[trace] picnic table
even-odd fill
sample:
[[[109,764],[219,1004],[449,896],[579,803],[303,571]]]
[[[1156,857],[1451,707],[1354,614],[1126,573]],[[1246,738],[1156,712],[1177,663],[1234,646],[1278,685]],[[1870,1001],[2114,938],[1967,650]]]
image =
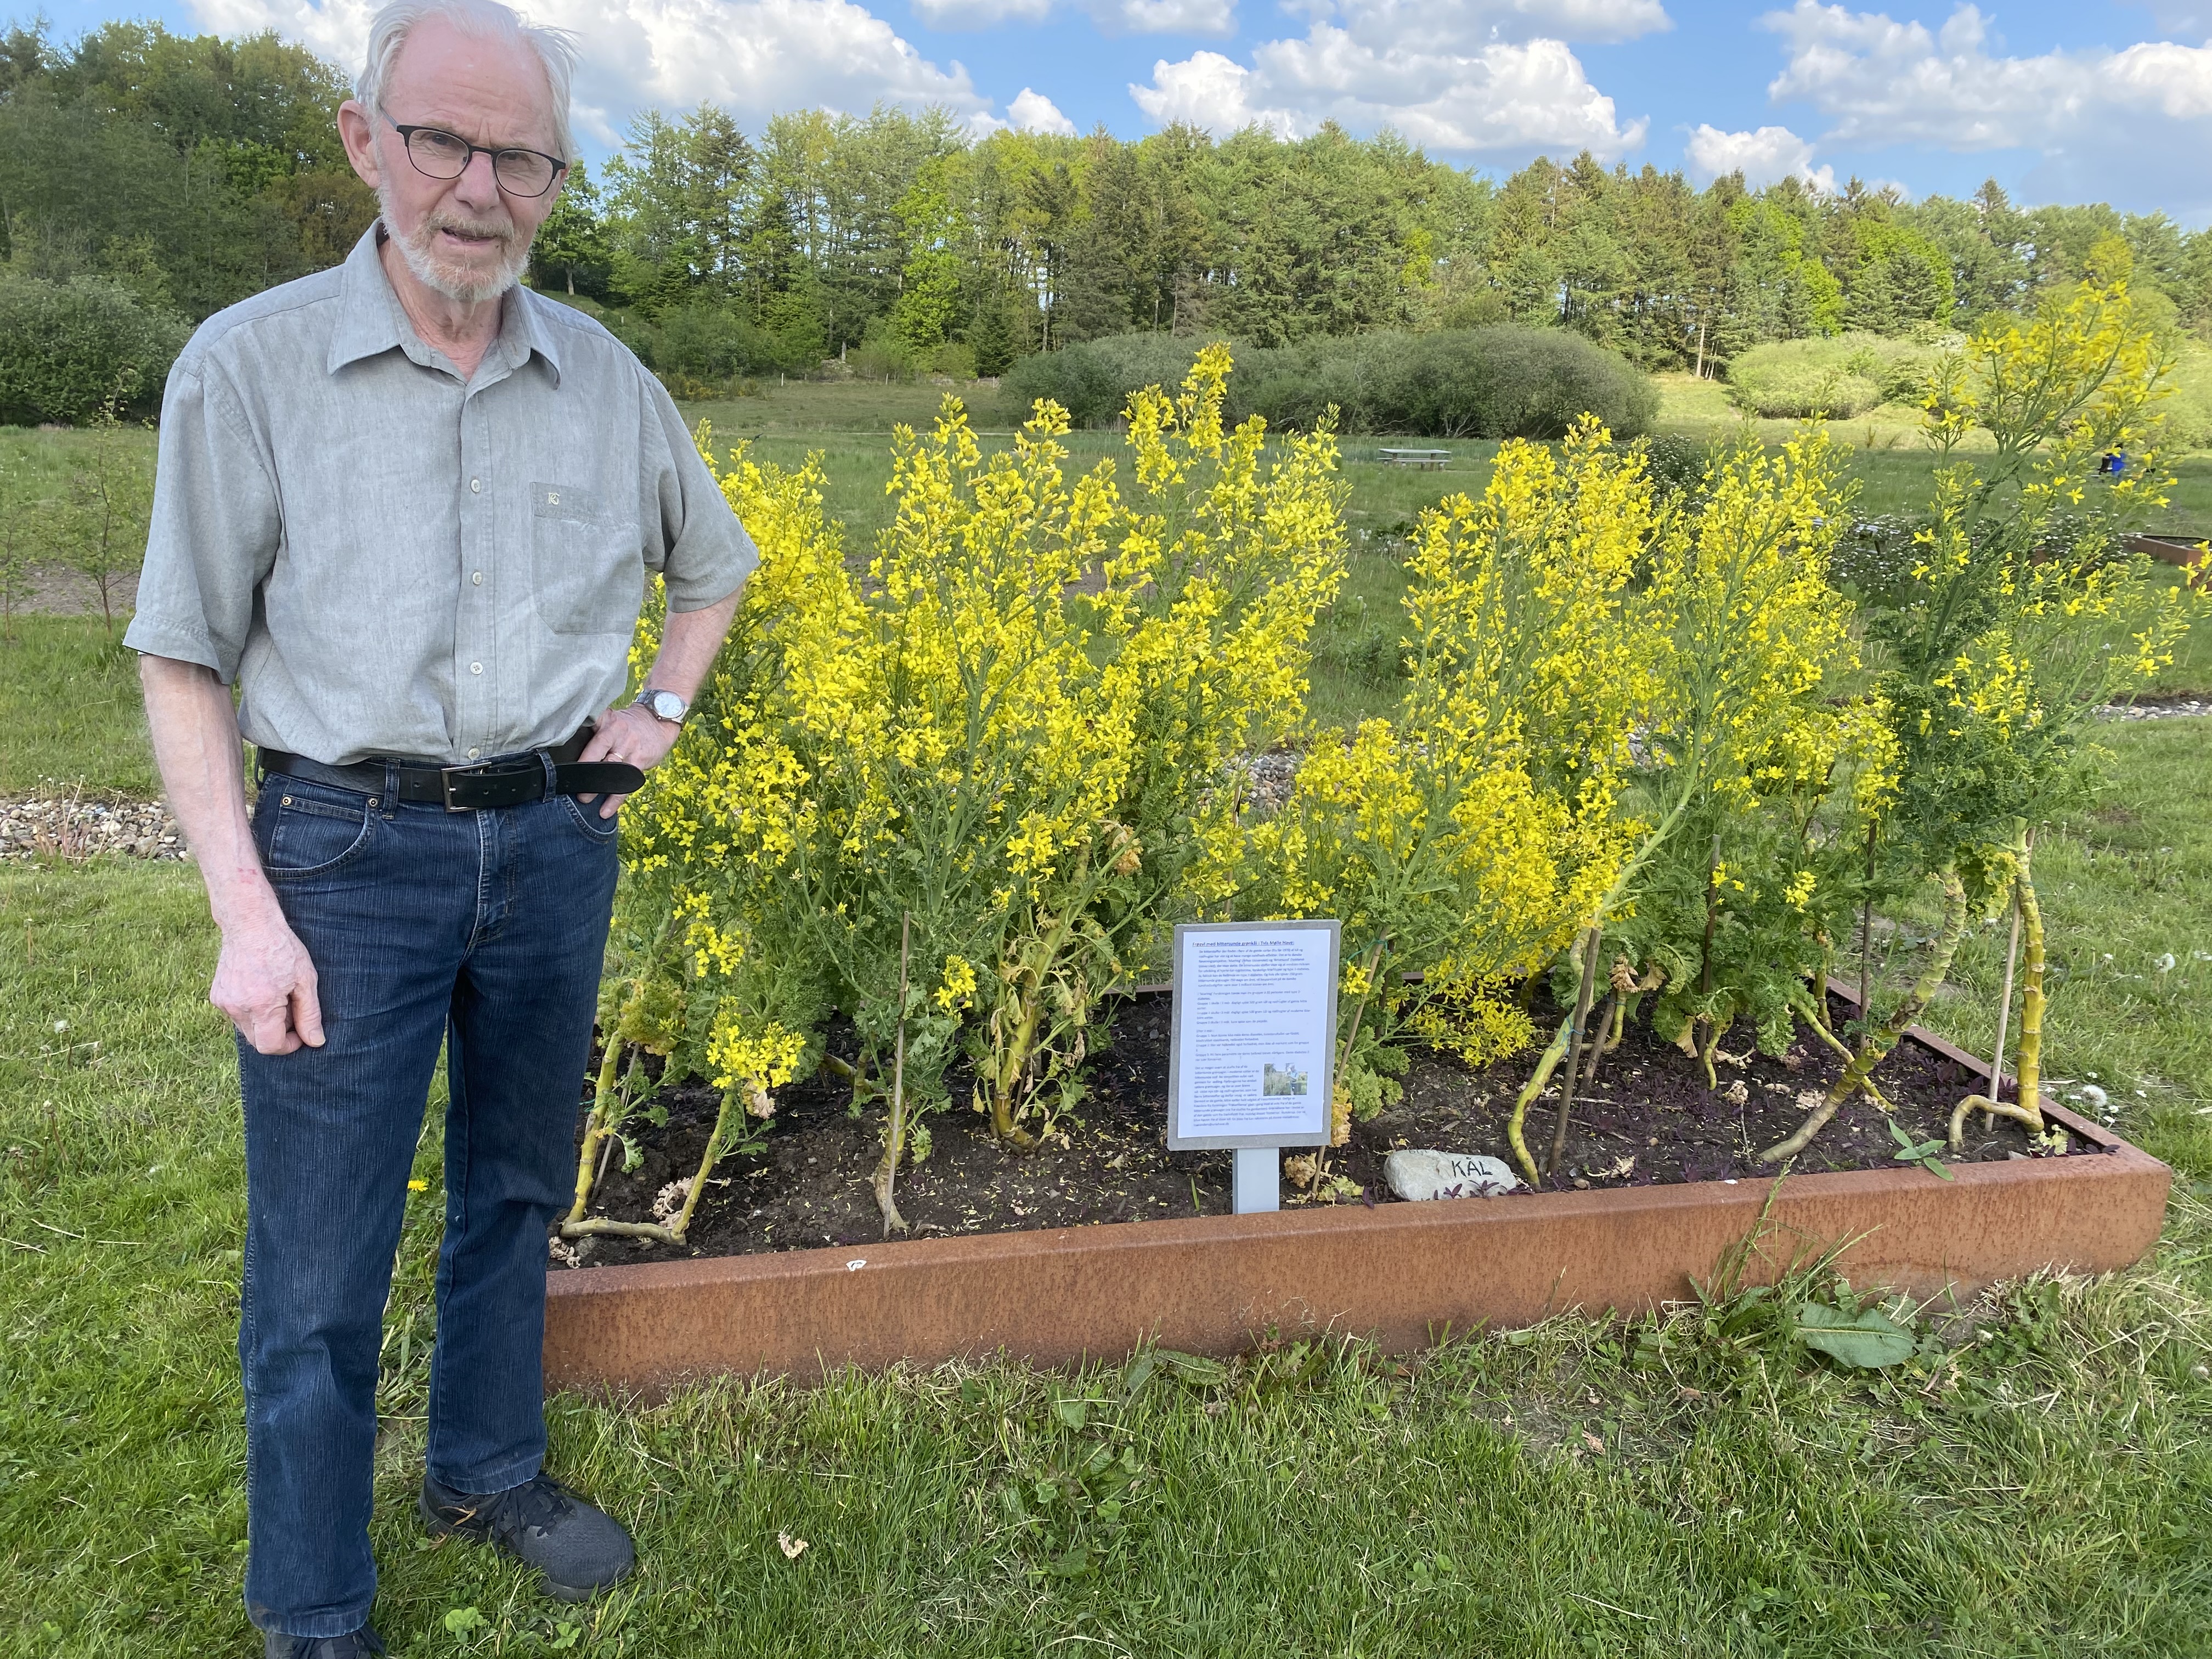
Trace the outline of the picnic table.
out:
[[[1409,466],[1430,470],[1441,470],[1451,458],[1451,453],[1447,449],[1382,447],[1378,449],[1378,458],[1382,465]]]

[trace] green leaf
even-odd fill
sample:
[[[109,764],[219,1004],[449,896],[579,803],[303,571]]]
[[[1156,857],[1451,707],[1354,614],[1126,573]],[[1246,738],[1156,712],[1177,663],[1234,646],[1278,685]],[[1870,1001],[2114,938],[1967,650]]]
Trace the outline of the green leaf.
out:
[[[1206,1358],[1171,1350],[1154,1350],[1160,1364],[1176,1375],[1180,1381],[1194,1387],[1217,1386],[1227,1381],[1230,1374],[1227,1367],[1218,1361]]]
[[[489,1627],[489,1621],[472,1605],[448,1610],[443,1617],[443,1626],[448,1633],[457,1636],[465,1636]]]
[[[1148,1350],[1135,1356],[1129,1364],[1122,1377],[1125,1395],[1133,1398],[1146,1386],[1158,1370],[1160,1361],[1156,1352]]]
[[[1054,1413],[1067,1427],[1079,1431],[1084,1428],[1087,1421],[1088,1402],[1081,1400],[1060,1400],[1054,1402]]]
[[[1851,1368],[1880,1369],[1900,1363],[1914,1355],[1917,1345],[1911,1332],[1877,1309],[1868,1307],[1850,1313],[1818,1304],[1805,1304],[1796,1311],[1797,1331],[1806,1345]]]

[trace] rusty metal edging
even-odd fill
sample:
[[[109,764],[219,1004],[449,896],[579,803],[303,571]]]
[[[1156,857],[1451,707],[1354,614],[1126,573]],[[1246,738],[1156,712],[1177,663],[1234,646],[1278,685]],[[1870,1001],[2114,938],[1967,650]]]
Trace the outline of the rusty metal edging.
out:
[[[1006,1353],[1044,1364],[1121,1357],[1146,1338],[1192,1352],[1232,1352],[1267,1328],[1335,1328],[1401,1352],[1427,1345],[1444,1328],[1524,1324],[1564,1310],[1634,1312],[1679,1297],[1754,1224],[1770,1183],[1743,1181],[1146,1222],[556,1272],[550,1275],[545,1360],[552,1386],[657,1394],[685,1378],[720,1372],[819,1375],[823,1369]],[[2171,1176],[2164,1164],[2061,1109],[2050,1115],[2106,1152],[2057,1159],[1959,1165],[1948,1182],[1917,1169],[1814,1174],[1784,1180],[1772,1211],[1778,1253],[1855,1238],[1839,1263],[1856,1285],[1966,1297],[1990,1282],[2047,1267],[2100,1273],[2136,1261],[2157,1240]]]

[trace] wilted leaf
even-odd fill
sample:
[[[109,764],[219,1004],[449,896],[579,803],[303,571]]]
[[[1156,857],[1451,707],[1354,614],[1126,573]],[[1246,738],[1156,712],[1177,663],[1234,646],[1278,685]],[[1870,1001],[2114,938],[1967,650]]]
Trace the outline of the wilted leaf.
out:
[[[1850,1313],[1817,1304],[1807,1304],[1797,1310],[1797,1333],[1808,1346],[1852,1368],[1879,1369],[1900,1363],[1912,1356],[1917,1346],[1911,1332],[1875,1308],[1863,1308]]]
[[[795,1559],[809,1547],[808,1540],[802,1538],[793,1538],[788,1532],[779,1531],[777,1540],[780,1547],[787,1559]]]

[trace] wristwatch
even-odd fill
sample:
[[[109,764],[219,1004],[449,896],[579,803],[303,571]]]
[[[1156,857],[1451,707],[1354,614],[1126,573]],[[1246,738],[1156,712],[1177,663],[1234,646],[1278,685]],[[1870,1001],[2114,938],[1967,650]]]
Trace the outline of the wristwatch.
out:
[[[642,708],[660,720],[673,725],[680,725],[689,708],[684,699],[670,690],[648,688],[640,694],[634,705]]]

